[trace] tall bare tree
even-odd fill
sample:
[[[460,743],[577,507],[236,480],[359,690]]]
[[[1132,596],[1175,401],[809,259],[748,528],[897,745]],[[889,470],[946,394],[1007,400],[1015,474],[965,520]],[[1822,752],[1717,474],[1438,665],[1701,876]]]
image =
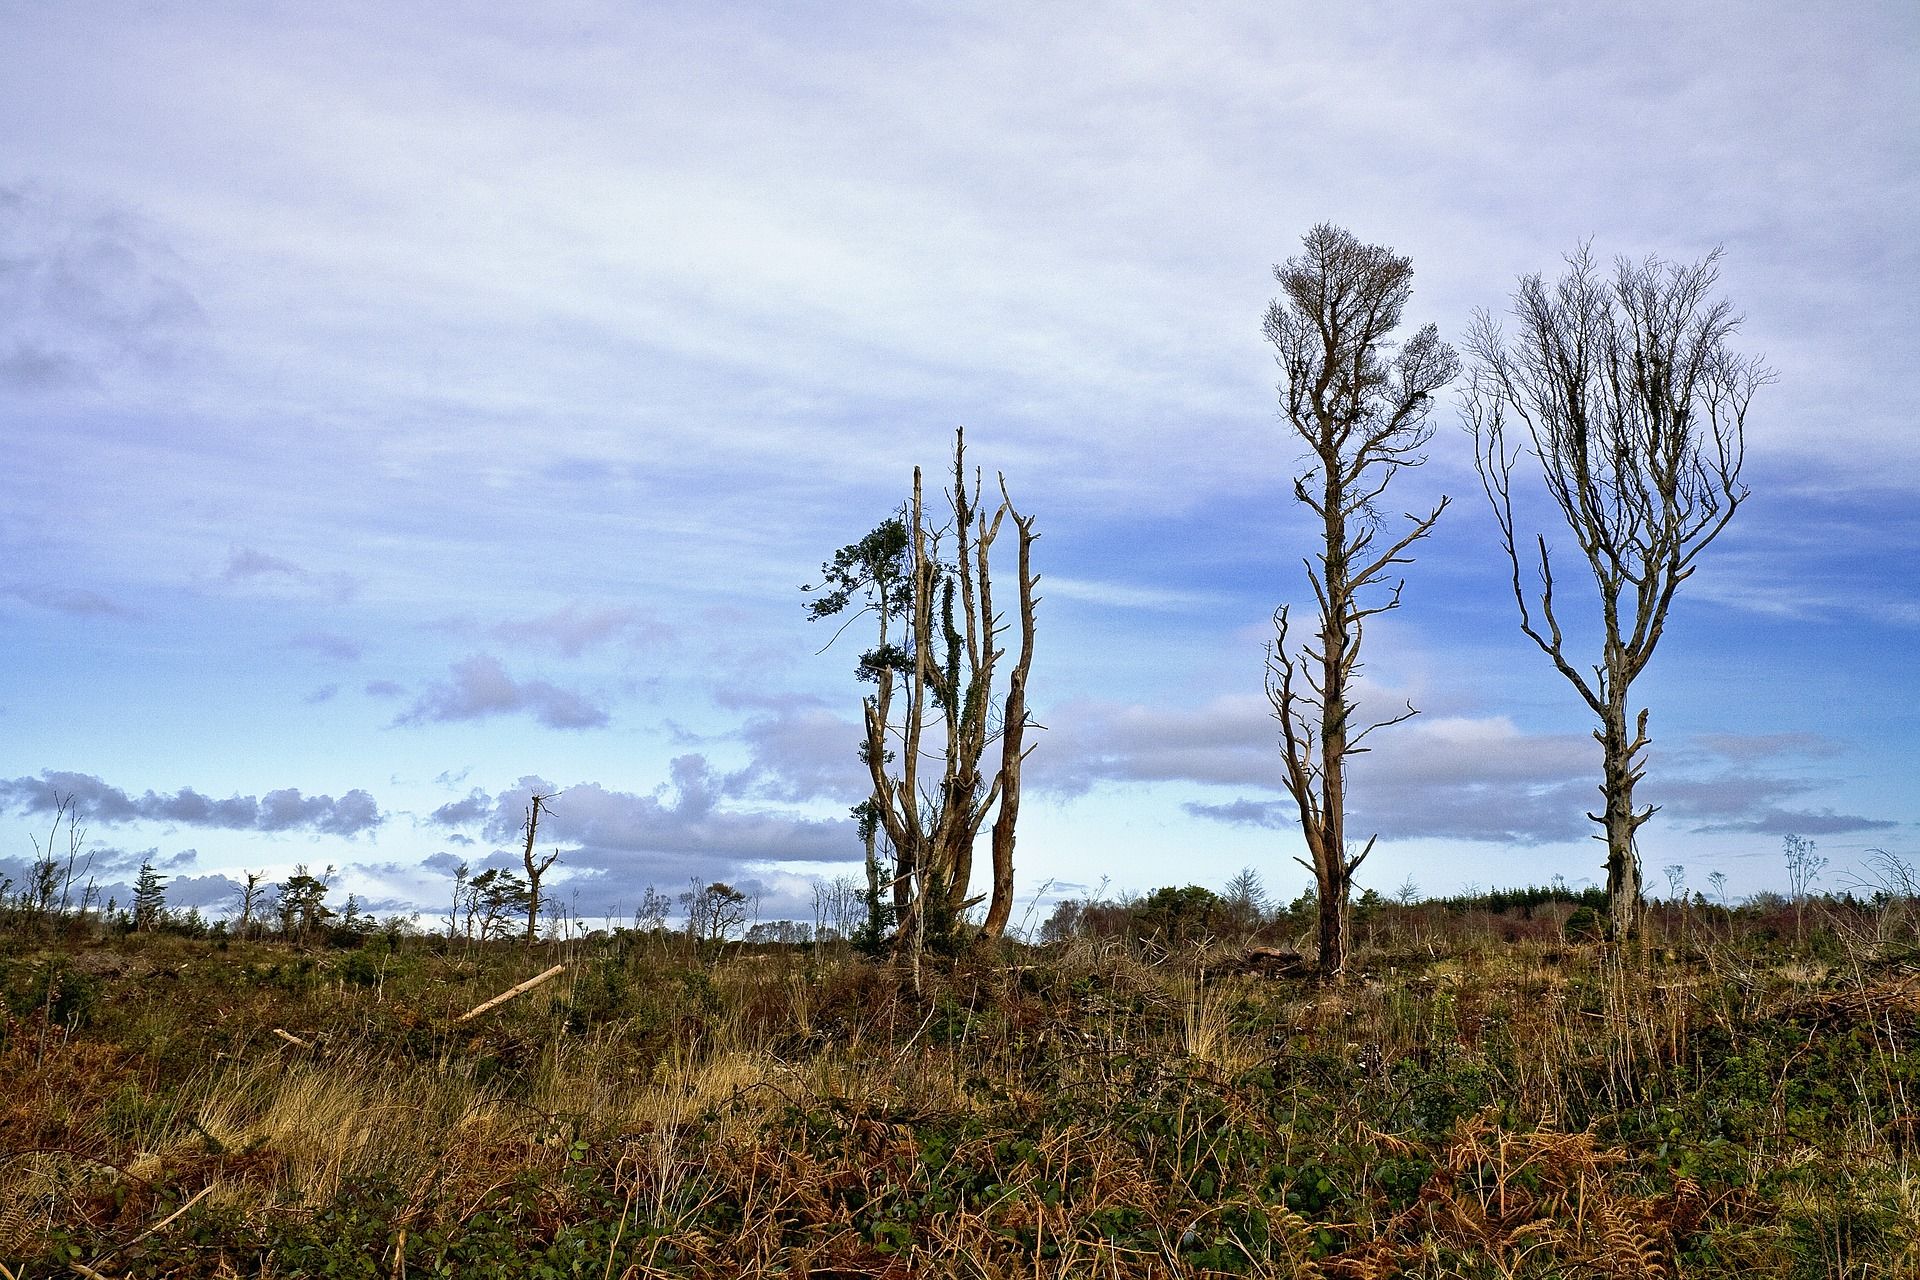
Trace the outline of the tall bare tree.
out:
[[[1646,668],[1662,636],[1675,592],[1748,494],[1741,481],[1746,413],[1753,394],[1773,376],[1757,358],[1734,353],[1729,344],[1741,321],[1728,302],[1714,298],[1719,251],[1691,264],[1619,259],[1608,277],[1584,247],[1567,257],[1568,271],[1550,286],[1537,274],[1523,277],[1513,299],[1513,339],[1484,311],[1477,316],[1468,344],[1475,361],[1464,403],[1483,485],[1499,525],[1524,634],[1540,648],[1601,722],[1593,734],[1602,746],[1602,812],[1587,816],[1603,828],[1613,936],[1630,937],[1638,930],[1642,872],[1635,834],[1656,807],[1635,808],[1634,791],[1643,776],[1649,709],[1630,707],[1630,685]],[[1536,457],[1545,488],[1585,562],[1597,599],[1599,660],[1584,670],[1571,655],[1554,593],[1554,569],[1547,537],[1535,534],[1525,556],[1520,552],[1511,486],[1515,464],[1524,451]],[[1524,582],[1523,558],[1538,575],[1537,589]],[[1508,439],[1515,420],[1525,434],[1520,444]]]
[[[892,848],[896,948],[916,953],[928,937],[948,934],[964,911],[988,898],[983,934],[1000,936],[1013,906],[1013,860],[1028,726],[1027,685],[1034,653],[1038,578],[1031,565],[1035,518],[1018,513],[1000,476],[998,503],[986,509],[981,471],[966,468],[964,432],[956,432],[951,485],[944,496],[951,519],[936,526],[928,510],[922,473],[915,468],[912,498],[906,510],[824,566],[826,593],[808,605],[811,617],[833,617],[861,595],[879,619],[879,645],[862,656],[859,673],[875,687],[864,701],[862,752],[875,792],[858,813]],[[996,609],[990,553],[1008,522],[1018,539],[1015,612],[1020,640],[1009,666],[1001,639],[1016,623]],[[971,894],[973,847],[990,816],[993,882],[990,896]],[[997,745],[997,758],[984,773],[982,762]],[[1004,671],[1005,685],[996,705],[997,682]],[[950,539],[952,560],[942,558]]]
[[[523,858],[528,889],[526,943],[531,947],[537,942],[537,921],[541,898],[541,880],[559,858],[558,848],[541,860],[534,853],[538,821],[542,812],[551,812],[551,800],[559,793],[543,793],[533,791],[526,812]]]
[[[241,938],[251,937],[255,926],[255,914],[261,905],[266,891],[264,871],[243,871],[244,881],[238,891],[240,914],[237,931]]]
[[[1346,831],[1346,765],[1370,733],[1415,715],[1413,707],[1377,723],[1359,722],[1354,688],[1367,618],[1398,608],[1404,581],[1394,575],[1414,544],[1429,534],[1449,502],[1445,497],[1425,515],[1408,515],[1404,532],[1383,545],[1379,500],[1399,470],[1423,463],[1432,398],[1458,374],[1458,359],[1430,324],[1397,348],[1392,339],[1411,293],[1412,263],[1383,246],[1363,244],[1344,229],[1321,223],[1304,236],[1304,252],[1274,269],[1284,295],[1269,306],[1264,331],[1277,350],[1282,418],[1306,446],[1305,469],[1295,478],[1294,496],[1320,520],[1322,536],[1305,569],[1318,609],[1314,638],[1301,644],[1290,636],[1290,607],[1279,608],[1268,658],[1267,691],[1282,732],[1285,787],[1297,806],[1318,896],[1319,969],[1324,978],[1339,979],[1346,967],[1346,914],[1353,873],[1370,853],[1375,836],[1355,851]]]

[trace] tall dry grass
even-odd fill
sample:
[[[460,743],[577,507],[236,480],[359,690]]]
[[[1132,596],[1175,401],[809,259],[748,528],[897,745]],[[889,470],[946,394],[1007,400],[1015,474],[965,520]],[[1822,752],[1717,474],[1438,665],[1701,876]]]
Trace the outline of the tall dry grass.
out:
[[[922,997],[879,966],[796,951],[707,956],[624,943],[575,950],[569,974],[470,1026],[452,1017],[547,963],[516,949],[408,949],[350,971],[346,957],[262,947],[134,950],[104,979],[90,1026],[13,1019],[0,1047],[16,1084],[0,1107],[0,1258],[64,1233],[122,1242],[159,1218],[175,1188],[214,1188],[202,1209],[264,1234],[381,1188],[392,1231],[446,1231],[484,1206],[519,1205],[532,1233],[599,1214],[632,1274],[815,1273],[1176,1276],[1233,1264],[1254,1275],[1734,1274],[1798,1259],[1840,1275],[1911,1272],[1915,1245],[1897,1224],[1915,1205],[1914,1061],[1920,978],[1888,961],[1879,932],[1842,935],[1824,958],[1715,932],[1711,920],[1627,954],[1545,938],[1507,942],[1481,922],[1450,947],[1426,915],[1413,944],[1384,927],[1341,990],[1238,974],[1220,950],[1170,954],[1110,939],[967,958],[932,976]],[[177,998],[141,999],[160,980]]]

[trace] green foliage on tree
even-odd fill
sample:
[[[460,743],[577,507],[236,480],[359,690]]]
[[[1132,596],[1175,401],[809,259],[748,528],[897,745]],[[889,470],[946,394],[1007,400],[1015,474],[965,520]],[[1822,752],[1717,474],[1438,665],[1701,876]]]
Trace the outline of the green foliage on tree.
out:
[[[1165,887],[1157,890],[1138,905],[1136,912],[1140,933],[1170,942],[1191,941],[1223,930],[1234,921],[1236,914],[1233,907],[1213,891],[1197,885],[1189,885],[1181,888]]]
[[[150,862],[143,862],[137,876],[132,906],[133,926],[136,931],[145,932],[153,930],[164,922],[166,913],[164,885],[166,878],[157,873]]]
[[[331,865],[319,876],[310,875],[306,864],[298,864],[290,878],[277,888],[276,910],[282,935],[291,940],[306,941],[318,936],[335,913],[324,904],[335,870]]]
[[[531,894],[526,882],[508,869],[492,868],[471,877],[467,890],[471,899],[471,907],[468,914],[470,934],[477,921],[479,941],[505,936],[512,924],[526,915]]]

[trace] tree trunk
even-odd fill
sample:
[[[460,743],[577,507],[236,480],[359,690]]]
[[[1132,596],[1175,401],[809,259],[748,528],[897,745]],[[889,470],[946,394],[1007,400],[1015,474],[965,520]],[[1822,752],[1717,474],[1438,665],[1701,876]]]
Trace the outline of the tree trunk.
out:
[[[1003,481],[1001,487],[1006,510],[1011,514],[1018,534],[1018,594],[1022,648],[1010,676],[1002,718],[1000,781],[1000,809],[992,830],[993,890],[982,933],[986,938],[1000,938],[1004,933],[1013,907],[1015,829],[1020,806],[1022,772],[1025,755],[1024,736],[1028,720],[1026,689],[1035,647],[1035,579],[1031,567],[1033,517],[1023,517],[1014,510]]]
[[[1338,981],[1344,976],[1347,942],[1345,912],[1350,880],[1342,868],[1321,881],[1318,900],[1319,973],[1322,979]]]
[[[1344,834],[1344,761],[1349,753],[1348,720],[1350,711],[1347,685],[1350,620],[1354,596],[1346,561],[1348,531],[1343,509],[1347,500],[1339,458],[1323,456],[1325,527],[1324,577],[1325,583],[1320,632],[1322,709],[1321,720],[1321,789],[1316,874],[1319,903],[1319,973],[1322,980],[1338,982],[1343,976],[1346,955],[1345,920],[1346,894],[1350,876]]]
[[[1601,817],[1607,849],[1607,887],[1610,915],[1609,935],[1619,942],[1637,937],[1642,894],[1641,871],[1634,835],[1642,820],[1634,814],[1633,793],[1638,774],[1633,757],[1634,740],[1629,737],[1626,709],[1617,696],[1607,707],[1600,736],[1603,747],[1603,812]]]
[[[1033,646],[1032,518],[1018,515],[1001,481],[1002,504],[990,514],[981,513],[979,471],[969,488],[962,433],[955,432],[951,526],[928,526],[923,472],[914,468],[912,499],[904,521],[903,567],[897,587],[880,586],[881,643],[871,675],[877,690],[864,701],[865,738],[861,748],[874,788],[870,804],[893,852],[894,953],[917,958],[922,944],[943,948],[953,940],[954,923],[987,895],[970,895],[975,842],[996,802],[1001,805],[993,831],[994,887],[986,933],[1002,932],[1011,910],[1013,827],[1018,811],[1022,733],[1027,725],[1026,682]],[[1008,515],[1020,529],[1020,617],[1023,645],[1002,718],[1003,754],[995,770],[983,777],[981,761],[992,738],[994,678],[1004,652],[994,643],[1006,627],[994,610],[989,549]],[[906,614],[901,647],[888,646],[888,620]],[[942,540],[951,534],[956,554],[950,566],[942,561]],[[941,741],[937,751],[923,751],[923,740],[930,731]],[[893,715],[896,676],[902,697],[897,725]],[[922,760],[940,773],[921,782]],[[816,616],[842,607],[836,601]]]
[[[526,826],[526,838],[523,855],[529,890],[525,943],[530,947],[537,943],[537,925],[541,896],[540,889],[542,877],[558,858],[558,850],[544,859],[536,860],[534,853],[538,819],[552,797],[536,792],[531,795]]]
[[[868,826],[865,838],[865,870],[868,888],[865,902],[867,922],[866,929],[869,940],[876,942],[880,938],[883,924],[881,876],[877,855],[877,842],[879,837],[878,822],[876,817]]]

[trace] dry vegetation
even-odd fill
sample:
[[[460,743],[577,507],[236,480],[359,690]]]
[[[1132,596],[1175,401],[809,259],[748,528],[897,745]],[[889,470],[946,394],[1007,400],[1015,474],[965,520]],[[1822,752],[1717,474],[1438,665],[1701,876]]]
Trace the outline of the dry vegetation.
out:
[[[1357,978],[1341,990],[1237,972],[1238,946],[1082,936],[1039,949],[1008,945],[928,971],[922,995],[886,967],[831,948],[693,949],[684,939],[630,935],[544,948],[374,937],[349,950],[141,935],[60,938],[18,930],[0,945],[0,1257],[9,1276],[1087,1276],[1919,1276],[1920,974],[1909,902],[1843,909],[1655,912],[1645,949],[1624,955],[1561,937],[1565,907],[1502,914],[1387,905],[1358,929]],[[566,974],[470,1023],[456,1015],[559,960]]]

